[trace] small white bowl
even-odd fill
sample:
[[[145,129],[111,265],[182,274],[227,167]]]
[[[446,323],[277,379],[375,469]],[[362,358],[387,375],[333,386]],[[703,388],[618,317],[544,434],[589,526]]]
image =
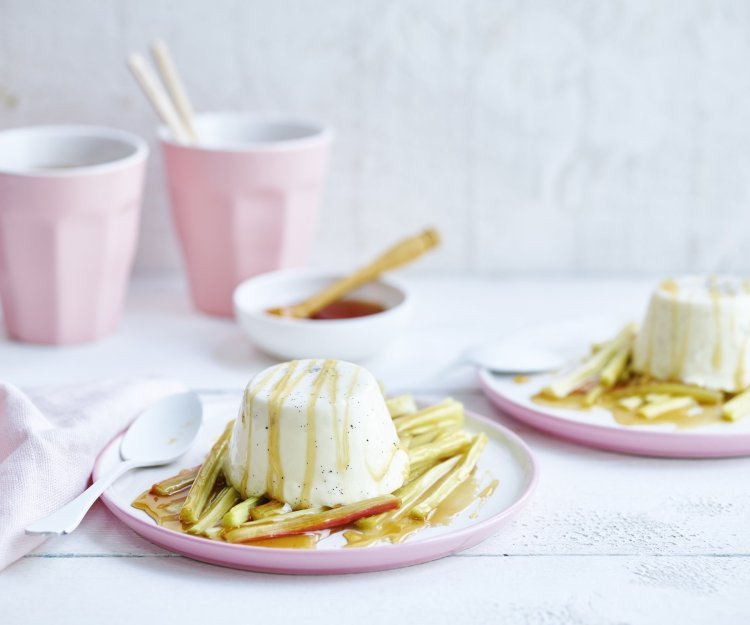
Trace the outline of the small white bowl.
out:
[[[236,317],[242,329],[257,347],[270,354],[285,359],[328,358],[352,361],[365,360],[379,352],[404,328],[410,317],[412,309],[411,302],[405,290],[389,279],[370,283],[351,293],[346,297],[373,301],[385,307],[383,312],[357,318],[332,320],[288,319],[268,314],[266,309],[293,304],[302,300],[343,276],[330,271],[315,269],[293,269],[268,273],[246,280],[235,289],[233,297]]]

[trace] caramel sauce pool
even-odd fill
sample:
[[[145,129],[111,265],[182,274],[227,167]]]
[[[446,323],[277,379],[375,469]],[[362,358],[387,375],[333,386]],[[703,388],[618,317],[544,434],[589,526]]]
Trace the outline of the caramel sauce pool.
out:
[[[722,404],[710,405],[699,404],[700,412],[689,415],[683,412],[668,413],[655,418],[649,419],[637,414],[637,410],[629,410],[619,405],[617,401],[622,398],[622,393],[615,397],[605,394],[595,406],[608,410],[618,424],[627,426],[644,425],[675,424],[679,429],[688,429],[722,422]],[[583,395],[572,395],[562,399],[553,399],[537,393],[531,400],[540,405],[561,408],[581,410],[590,410],[593,406],[587,406],[583,404]],[[620,391],[626,391],[623,387]]]
[[[329,320],[346,319],[362,317],[384,312],[386,308],[378,303],[370,301],[358,299],[343,299],[332,302],[308,318],[315,320]]]
[[[499,481],[494,480],[480,491],[476,477],[473,475],[454,490],[451,494],[425,521],[417,520],[408,517],[370,530],[359,530],[353,525],[331,529],[330,533],[342,532],[348,547],[365,547],[381,541],[402,542],[411,535],[427,527],[449,525],[454,518],[476,503],[477,505],[470,515],[473,520],[484,503],[495,491]],[[132,506],[146,512],[158,525],[177,532],[188,533],[188,527],[179,520],[179,512],[188,494],[189,487],[168,496],[154,494],[150,490],[146,491],[133,501]],[[313,549],[326,534],[318,531],[302,534],[248,542],[247,545],[277,548]],[[215,488],[213,494],[220,490]],[[200,537],[208,541],[208,537]]]
[[[357,528],[345,528],[343,536],[347,542],[347,547],[365,547],[384,540],[394,543],[400,543],[413,534],[427,527],[449,525],[455,517],[462,513],[474,503],[478,504],[475,511],[470,514],[470,518],[476,518],[476,514],[483,504],[494,492],[498,483],[496,479],[480,492],[477,478],[473,475],[460,484],[434,511],[425,521],[417,520],[407,517],[394,522],[386,523],[381,526],[365,530],[361,530]]]

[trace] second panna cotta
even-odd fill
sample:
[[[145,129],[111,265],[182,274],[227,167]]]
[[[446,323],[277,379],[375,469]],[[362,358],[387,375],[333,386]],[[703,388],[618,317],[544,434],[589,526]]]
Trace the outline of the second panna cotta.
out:
[[[409,469],[409,457],[401,445],[378,383],[367,370],[352,363],[333,360],[298,360],[275,365],[257,375],[247,386],[232,433],[225,468],[227,478],[243,497],[262,495],[290,504],[294,508],[342,505],[393,492],[403,484]]]
[[[724,391],[736,392],[750,386],[750,351],[747,344],[750,339],[750,290],[748,282],[734,278],[685,277],[675,280],[665,280],[656,290],[652,296],[644,322],[636,340],[633,358],[634,370],[657,379],[672,380]]]

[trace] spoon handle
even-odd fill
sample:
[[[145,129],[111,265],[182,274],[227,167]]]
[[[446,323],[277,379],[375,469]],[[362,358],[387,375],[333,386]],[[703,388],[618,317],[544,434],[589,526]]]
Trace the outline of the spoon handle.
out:
[[[141,465],[134,461],[123,461],[117,465],[108,473],[100,478],[81,494],[57,511],[45,517],[34,522],[25,529],[26,534],[48,534],[57,535],[70,533],[76,529],[89,509],[106,489],[119,477],[124,473]]]

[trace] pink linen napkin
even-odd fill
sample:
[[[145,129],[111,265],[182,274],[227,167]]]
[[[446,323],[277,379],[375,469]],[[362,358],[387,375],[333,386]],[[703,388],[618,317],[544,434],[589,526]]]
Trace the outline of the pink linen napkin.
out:
[[[114,380],[83,385],[34,390],[25,393],[8,383],[0,381],[0,570],[35,548],[45,540],[45,536],[27,536],[23,529],[32,522],[56,510],[75,497],[86,488],[97,455],[110,440],[121,431],[144,409],[162,397],[186,390],[179,382],[166,379],[143,379],[139,380]]]

